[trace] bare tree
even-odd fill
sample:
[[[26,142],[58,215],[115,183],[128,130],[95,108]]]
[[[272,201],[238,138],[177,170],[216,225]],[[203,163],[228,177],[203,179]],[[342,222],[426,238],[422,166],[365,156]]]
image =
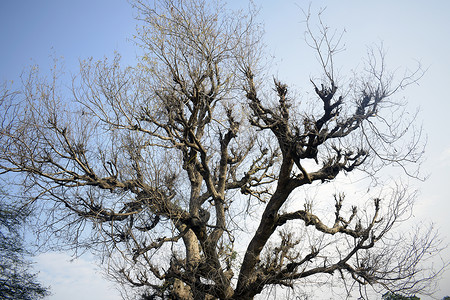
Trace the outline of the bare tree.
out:
[[[348,85],[339,87],[333,59],[340,48],[338,41],[321,22],[317,33],[307,25],[307,40],[316,52],[324,77],[310,82],[316,96],[310,107],[304,107],[292,97],[287,86],[278,80],[267,83],[262,62],[262,31],[255,19],[255,10],[231,13],[220,1],[192,0],[160,0],[153,3],[134,1],[142,24],[137,35],[144,54],[136,67],[121,68],[119,55],[111,61],[84,61],[69,96],[59,89],[57,75],[51,80],[44,80],[33,70],[23,77],[22,91],[3,93],[0,164],[4,174],[23,187],[22,191],[29,201],[42,208],[46,218],[40,226],[51,242],[58,238],[78,249],[84,247],[102,254],[109,276],[121,283],[149,289],[144,298],[205,299],[252,299],[269,286],[299,287],[306,279],[337,275],[348,287],[369,285],[385,290],[407,293],[424,293],[437,272],[422,269],[421,260],[436,250],[433,232],[419,232],[410,240],[393,240],[390,232],[396,224],[408,218],[415,194],[400,182],[382,196],[348,205],[343,193],[319,200],[332,208],[319,214],[295,192],[309,185],[324,187],[340,174],[349,174],[361,170],[374,177],[386,167],[399,165],[407,176],[414,177],[423,152],[422,130],[401,116],[404,106],[393,99],[394,93],[420,78],[421,69],[398,80],[385,68],[383,52],[371,52],[364,70]],[[303,209],[293,209],[291,200],[305,204]],[[371,209],[359,209],[357,204],[371,202]],[[251,232],[252,220],[256,220],[255,230]]]

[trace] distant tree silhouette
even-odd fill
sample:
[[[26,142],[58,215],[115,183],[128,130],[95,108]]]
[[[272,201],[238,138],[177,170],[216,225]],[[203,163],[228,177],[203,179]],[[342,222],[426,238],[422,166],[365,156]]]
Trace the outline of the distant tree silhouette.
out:
[[[37,275],[29,272],[31,272],[31,262],[26,259],[26,256],[30,254],[24,247],[19,229],[27,214],[23,210],[19,210],[18,207],[12,204],[14,201],[4,195],[3,191],[0,191],[0,299],[23,300],[31,300],[43,298],[49,294],[48,288],[43,287],[37,280]]]
[[[398,294],[393,293],[391,292],[387,292],[382,296],[382,300],[419,300],[421,299],[415,296],[405,296]]]

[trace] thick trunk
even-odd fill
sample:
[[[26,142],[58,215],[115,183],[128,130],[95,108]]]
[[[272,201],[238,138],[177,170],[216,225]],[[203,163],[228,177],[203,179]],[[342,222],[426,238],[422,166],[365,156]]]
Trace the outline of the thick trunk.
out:
[[[256,281],[258,275],[255,271],[255,266],[260,262],[260,253],[268,240],[275,230],[277,217],[278,208],[274,207],[271,208],[268,206],[263,214],[260,224],[254,236],[250,242],[248,247],[242,264],[237,287],[236,290],[237,299],[253,299],[253,296],[259,292],[257,290],[250,288],[251,283]],[[287,198],[287,195],[280,195],[274,194],[272,198],[279,198],[277,197]]]
[[[260,255],[269,238],[273,234],[277,227],[276,225],[278,218],[278,211],[286,200],[293,189],[291,185],[290,176],[294,162],[289,158],[285,157],[280,170],[280,174],[277,188],[266,207],[261,219],[259,226],[248,247],[242,264],[238,280],[238,283],[235,294],[235,299],[253,299],[253,297],[261,291],[258,286],[251,286],[258,279],[258,274],[255,269],[260,260]]]
[[[180,280],[179,279],[175,279],[175,281],[173,285],[173,288],[172,293],[175,299],[184,300],[191,300],[193,299],[191,289]]]

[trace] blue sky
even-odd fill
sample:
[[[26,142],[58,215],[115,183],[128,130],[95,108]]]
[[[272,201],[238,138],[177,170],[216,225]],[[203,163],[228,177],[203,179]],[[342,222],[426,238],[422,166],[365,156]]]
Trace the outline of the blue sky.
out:
[[[23,68],[35,62],[45,69],[52,60],[48,57],[53,54],[57,57],[64,57],[65,64],[68,71],[76,72],[79,58],[93,57],[97,59],[112,55],[115,50],[124,54],[124,58],[129,57],[134,58],[133,45],[127,41],[134,34],[135,23],[133,19],[133,11],[126,0],[91,1],[84,0],[76,1],[42,0],[37,1],[29,0],[21,0],[13,1],[8,0],[0,2],[0,33],[3,40],[1,49],[0,70],[0,80],[10,79],[19,75]]]
[[[428,70],[418,84],[403,92],[401,96],[407,98],[412,108],[420,106],[421,112],[419,119],[428,135],[427,160],[422,169],[431,176],[427,181],[418,185],[421,191],[420,197],[416,207],[414,220],[428,222],[433,221],[440,232],[445,244],[450,243],[450,192],[448,188],[450,181],[450,135],[447,129],[450,109],[449,93],[446,89],[450,87],[450,1],[386,1],[331,0],[312,2],[312,12],[322,7],[327,7],[324,17],[325,22],[335,29],[346,29],[344,40],[346,51],[338,57],[337,64],[343,66],[343,72],[358,64],[365,53],[367,45],[383,43],[388,52],[388,62],[391,67],[413,66],[419,60]],[[31,64],[38,64],[44,71],[51,66],[52,60],[49,56],[62,57],[67,74],[76,73],[79,59],[111,57],[115,50],[121,54],[125,63],[133,63],[137,52],[130,39],[133,34],[136,23],[133,18],[134,12],[126,0],[82,0],[74,1],[52,0],[1,0],[0,7],[0,82],[7,80],[17,81],[22,69]],[[303,44],[304,18],[300,8],[308,9],[310,1],[270,0],[254,0],[261,8],[260,15],[266,25],[266,43],[270,53],[274,55],[275,75],[289,84],[295,84],[300,91],[310,90],[309,78],[316,75],[317,63],[312,52]],[[51,299],[78,299],[85,289],[94,286],[103,291],[95,299],[119,299],[118,293],[102,280],[100,275],[88,267],[93,264],[86,258],[73,263],[67,263],[68,255],[50,253],[37,257],[44,284],[53,286],[54,295]],[[438,299],[450,294],[450,275],[448,271],[440,283],[441,290],[437,295]],[[442,254],[444,260],[449,261],[450,254],[448,250]],[[79,278],[92,278],[86,282],[81,282]],[[230,5],[240,1],[230,0]]]

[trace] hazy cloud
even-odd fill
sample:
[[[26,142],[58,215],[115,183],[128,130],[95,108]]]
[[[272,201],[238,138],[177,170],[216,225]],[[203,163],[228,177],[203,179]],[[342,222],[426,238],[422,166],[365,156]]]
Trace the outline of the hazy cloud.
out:
[[[84,258],[79,258],[74,260],[67,254],[55,252],[50,252],[36,256],[35,259],[37,263],[34,269],[39,270],[39,280],[46,286],[50,285],[52,294],[48,299],[53,300],[61,299],[68,300],[90,299],[103,300],[121,300],[119,292],[113,287],[111,283],[105,280],[94,262]]]

